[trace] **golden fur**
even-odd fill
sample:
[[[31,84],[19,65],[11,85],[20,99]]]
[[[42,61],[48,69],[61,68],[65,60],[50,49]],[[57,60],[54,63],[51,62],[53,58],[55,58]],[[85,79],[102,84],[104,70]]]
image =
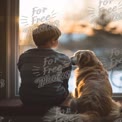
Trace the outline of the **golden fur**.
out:
[[[76,85],[75,94],[75,98],[71,103],[71,108],[73,112],[82,113],[86,113],[90,114],[94,113],[98,116],[102,117],[103,116],[108,116],[110,115],[115,116],[119,116],[120,110],[120,105],[113,101],[112,98],[112,90],[111,85],[109,81],[107,72],[100,61],[99,60],[94,53],[94,52],[87,50],[79,50],[81,51],[77,51],[71,59],[72,59],[73,64],[77,65],[79,67],[75,70],[76,78]]]

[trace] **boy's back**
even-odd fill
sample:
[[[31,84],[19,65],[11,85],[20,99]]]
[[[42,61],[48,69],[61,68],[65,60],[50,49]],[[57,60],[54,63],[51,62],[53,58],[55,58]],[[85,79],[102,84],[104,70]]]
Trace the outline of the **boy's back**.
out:
[[[29,104],[52,105],[58,105],[62,103],[64,101],[68,94],[68,81],[71,71],[71,66],[69,58],[65,55],[48,48],[34,48],[36,49],[31,49],[27,51],[20,56],[18,64],[18,68],[20,72],[22,83],[21,81],[20,93],[20,97],[24,104]]]

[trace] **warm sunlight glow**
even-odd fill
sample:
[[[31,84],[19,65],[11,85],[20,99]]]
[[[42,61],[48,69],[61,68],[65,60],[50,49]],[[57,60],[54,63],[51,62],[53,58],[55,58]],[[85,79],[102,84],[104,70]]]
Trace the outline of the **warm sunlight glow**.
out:
[[[55,0],[21,0],[20,3],[20,19],[19,23],[20,27],[20,45],[23,45],[28,43],[28,40],[32,39],[30,34],[32,34],[33,27],[28,31],[27,31],[30,26],[37,24],[37,25],[45,22],[51,24],[52,24],[60,28],[63,33],[67,33],[76,32],[80,33],[81,31],[79,23],[78,25],[80,18],[81,20],[81,16],[85,14],[84,9],[85,11],[85,2],[82,0],[63,0],[59,1]],[[79,12],[82,11],[82,14]]]

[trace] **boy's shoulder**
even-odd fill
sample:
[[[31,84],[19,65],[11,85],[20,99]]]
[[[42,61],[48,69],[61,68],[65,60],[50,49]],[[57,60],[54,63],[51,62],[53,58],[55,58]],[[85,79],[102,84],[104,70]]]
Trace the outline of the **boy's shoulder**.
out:
[[[28,57],[36,57],[37,55],[36,54],[38,53],[38,49],[36,48],[31,48],[33,49],[29,49],[24,52],[20,54],[19,59],[24,59]]]
[[[29,49],[21,53],[19,57],[21,58],[24,57],[32,55],[35,53],[37,49],[35,48],[31,48],[33,49]]]
[[[56,55],[63,57],[61,58],[69,59],[69,57],[65,54],[58,51],[54,51],[58,54]]]
[[[33,57],[38,56],[46,57],[46,56],[50,57],[52,57],[50,56],[55,57],[66,60],[70,60],[68,56],[65,54],[55,50],[51,49],[45,49],[31,48],[33,49],[29,49],[21,54],[20,57],[20,58],[29,57],[33,56],[31,57],[35,56]]]

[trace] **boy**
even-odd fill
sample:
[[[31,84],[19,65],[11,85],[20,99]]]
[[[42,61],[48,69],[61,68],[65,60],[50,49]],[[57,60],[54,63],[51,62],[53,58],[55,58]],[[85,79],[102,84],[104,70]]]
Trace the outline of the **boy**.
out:
[[[59,105],[65,100],[69,93],[68,88],[68,81],[70,76],[71,70],[71,64],[69,58],[65,55],[61,53],[57,52],[52,49],[58,46],[58,39],[61,34],[60,30],[55,26],[54,26],[47,24],[40,24],[33,32],[33,40],[37,48],[31,49],[25,52],[20,56],[18,64],[18,68],[20,72],[21,80],[21,85],[19,91],[21,101],[22,99],[23,104],[30,105],[41,105],[50,106]]]

